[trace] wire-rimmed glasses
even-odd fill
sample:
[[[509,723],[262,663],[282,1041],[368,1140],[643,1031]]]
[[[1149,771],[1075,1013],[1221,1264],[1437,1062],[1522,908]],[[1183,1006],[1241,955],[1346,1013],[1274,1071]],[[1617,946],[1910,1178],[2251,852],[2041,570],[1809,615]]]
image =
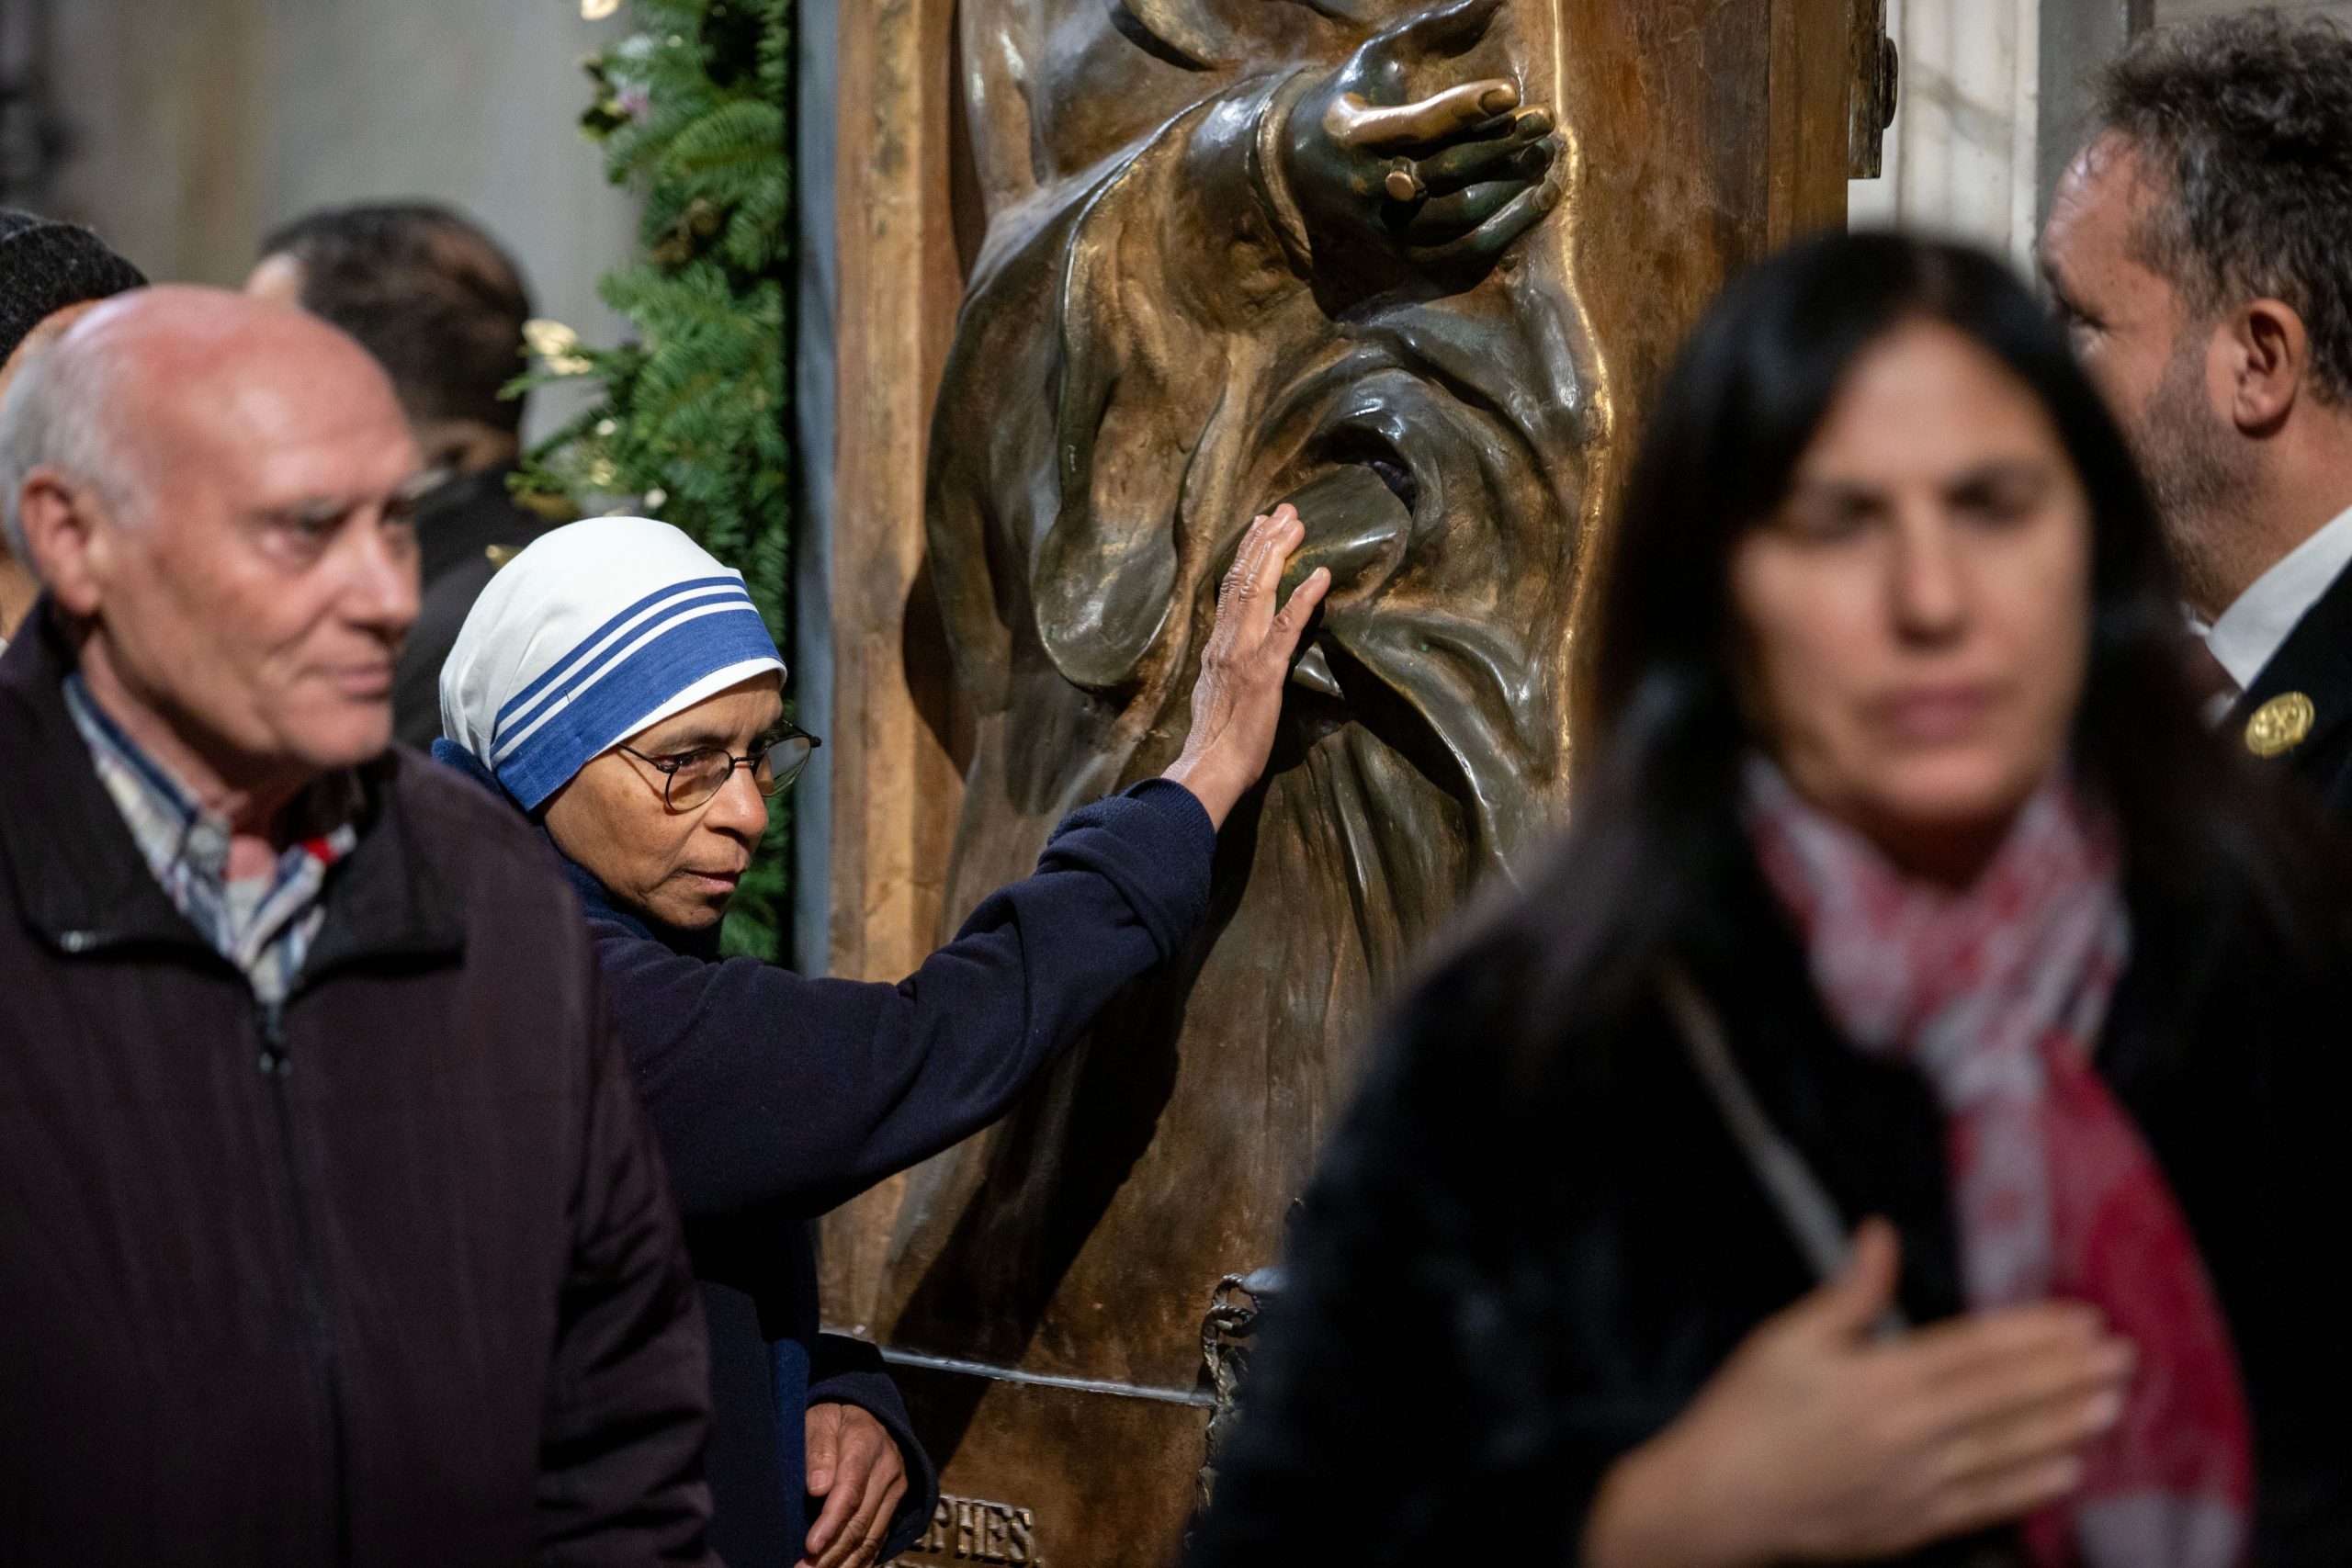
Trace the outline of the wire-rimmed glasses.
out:
[[[791,787],[821,741],[819,738],[786,722],[747,755],[737,756],[719,747],[707,747],[675,754],[649,755],[623,743],[616,749],[650,766],[664,775],[663,796],[666,808],[673,812],[693,811],[716,796],[740,767],[752,766],[755,784],[763,795],[773,797]]]

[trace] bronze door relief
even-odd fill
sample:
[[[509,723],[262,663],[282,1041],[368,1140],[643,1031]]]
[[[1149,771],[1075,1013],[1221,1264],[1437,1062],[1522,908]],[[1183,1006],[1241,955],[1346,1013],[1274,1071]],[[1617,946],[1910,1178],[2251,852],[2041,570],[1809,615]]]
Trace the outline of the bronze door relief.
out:
[[[1279,1261],[1283,1229],[1380,1003],[1427,937],[1486,879],[1509,874],[1565,810],[1582,613],[1597,574],[1623,412],[1724,272],[1796,226],[1842,211],[1849,106],[1791,62],[1792,39],[1830,52],[1832,85],[1845,80],[1844,0],[960,0],[960,84],[984,230],[931,428],[927,522],[931,576],[975,734],[945,905],[946,925],[1029,867],[1060,817],[1171,761],[1216,582],[1250,516],[1292,500],[1309,531],[1295,573],[1328,565],[1336,583],[1295,681],[1272,773],[1222,834],[1213,919],[1180,963],[1123,998],[1009,1119],[828,1223],[882,1268],[828,1314],[886,1347],[953,1495],[908,1563],[1017,1562],[1101,1568],[1167,1562],[1195,1498],[1224,1353],[1247,1321],[1239,1277]]]

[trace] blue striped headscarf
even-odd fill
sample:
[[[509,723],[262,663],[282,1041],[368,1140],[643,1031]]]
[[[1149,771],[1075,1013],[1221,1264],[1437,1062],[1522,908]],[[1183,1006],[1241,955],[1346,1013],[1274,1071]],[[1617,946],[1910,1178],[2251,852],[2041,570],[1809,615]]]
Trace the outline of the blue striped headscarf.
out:
[[[542,536],[495,574],[476,602],[440,674],[444,735],[480,760],[526,810],[536,810],[591,760],[628,737],[753,675],[786,669],[738,572],[726,568],[673,526],[642,518],[597,518],[573,524]]]

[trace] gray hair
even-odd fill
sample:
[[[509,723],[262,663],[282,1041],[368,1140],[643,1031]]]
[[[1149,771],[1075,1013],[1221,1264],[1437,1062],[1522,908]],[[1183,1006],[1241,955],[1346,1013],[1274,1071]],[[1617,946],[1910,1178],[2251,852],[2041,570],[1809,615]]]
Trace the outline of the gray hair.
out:
[[[61,341],[37,345],[21,364],[0,406],[0,526],[11,555],[38,576],[40,569],[28,547],[19,506],[26,479],[37,469],[50,467],[95,489],[110,507],[119,507],[126,475],[113,425],[123,411],[110,407],[117,390],[108,355],[85,346],[61,350]]]
[[[2179,288],[2200,316],[2259,297],[2280,299],[2300,315],[2309,334],[2316,392],[2327,402],[2352,400],[2352,38],[2329,21],[2263,12],[2159,30],[2140,39],[2106,70],[2099,87],[2098,130],[2121,134],[2143,157],[2161,191],[2132,241],[2143,262]]]

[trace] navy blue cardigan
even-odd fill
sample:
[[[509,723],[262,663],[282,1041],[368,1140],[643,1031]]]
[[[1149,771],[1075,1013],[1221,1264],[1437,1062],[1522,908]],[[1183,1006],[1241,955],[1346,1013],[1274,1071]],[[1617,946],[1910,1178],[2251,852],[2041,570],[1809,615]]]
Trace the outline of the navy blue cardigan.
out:
[[[1156,779],[1072,814],[1052,835],[1035,874],[984,900],[953,941],[899,984],[809,978],[743,957],[718,959],[710,934],[657,930],[616,905],[591,874],[565,860],[594,937],[642,1098],[661,1140],[710,1318],[715,1399],[709,1468],[717,1509],[711,1542],[733,1568],[786,1568],[799,1558],[807,1522],[800,1413],[812,1402],[856,1404],[888,1427],[908,1459],[912,1484],[882,1559],[902,1552],[930,1519],[937,1475],[913,1438],[903,1405],[870,1346],[820,1334],[811,1217],[995,1121],[1122,988],[1182,947],[1208,908],[1215,830],[1196,797],[1181,786]],[[495,782],[468,752],[442,739],[434,756],[495,790]]]

